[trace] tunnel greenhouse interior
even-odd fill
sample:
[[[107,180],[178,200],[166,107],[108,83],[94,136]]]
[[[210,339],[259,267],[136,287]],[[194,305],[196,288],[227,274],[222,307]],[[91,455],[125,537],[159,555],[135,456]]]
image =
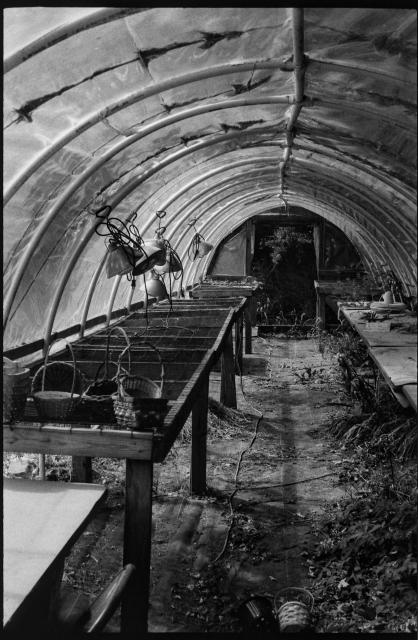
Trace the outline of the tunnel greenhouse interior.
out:
[[[9,6],[3,9],[3,367],[4,627],[6,631],[212,634],[307,632],[416,634],[416,476],[416,228],[416,9],[411,7],[148,7]]]

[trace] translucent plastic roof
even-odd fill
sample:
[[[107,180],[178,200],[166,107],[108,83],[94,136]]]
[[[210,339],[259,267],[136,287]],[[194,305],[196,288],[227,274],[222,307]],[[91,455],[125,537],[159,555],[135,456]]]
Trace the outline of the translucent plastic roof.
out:
[[[292,205],[320,214],[345,232],[372,271],[385,262],[414,290],[416,262],[416,13],[415,9],[180,7],[142,8],[26,7],[4,9],[4,242],[5,348],[44,338],[48,343],[50,334],[128,305],[132,290],[126,278],[107,279],[104,268],[107,247],[94,231],[96,210],[109,203],[113,215],[127,221],[136,211],[139,230],[144,237],[154,236],[157,210],[166,210],[167,237],[184,262],[184,285],[193,283],[206,269],[212,256],[189,263],[190,219],[197,218],[197,230],[214,245],[251,216],[281,208],[280,191]],[[137,286],[132,302],[143,295]]]

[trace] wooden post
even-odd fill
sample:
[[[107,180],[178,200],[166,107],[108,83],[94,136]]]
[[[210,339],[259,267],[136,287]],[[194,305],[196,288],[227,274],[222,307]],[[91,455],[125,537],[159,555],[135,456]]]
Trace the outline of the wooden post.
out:
[[[190,481],[190,493],[200,495],[206,494],[206,464],[207,442],[208,393],[209,385],[209,377],[206,376],[197,395],[195,403],[192,410],[192,435]]]
[[[253,225],[252,220],[246,220],[246,234],[245,257],[245,275],[251,275],[252,257],[252,245]]]
[[[313,240],[315,252],[316,260],[316,264],[317,276],[318,280],[320,276],[320,269],[322,265],[322,227],[319,223],[314,225],[313,230]]]
[[[72,482],[91,483],[92,481],[92,457],[76,456],[72,456],[72,467],[71,480]]]
[[[220,402],[226,406],[233,408],[237,408],[236,397],[235,376],[233,350],[232,333],[230,330],[224,344],[224,348],[222,353],[221,366],[221,379]]]
[[[318,328],[322,329],[325,328],[325,295],[320,293],[317,289],[316,310],[316,315],[318,322]]]
[[[237,319],[235,323],[235,354],[236,374],[239,375],[243,373],[243,318],[241,314]]]
[[[244,319],[245,329],[245,354],[252,354],[252,331],[251,312],[248,306],[245,310],[244,315],[245,321]],[[250,303],[251,305],[251,300]]]
[[[130,563],[134,564],[136,569],[122,601],[121,616],[121,634],[130,634],[134,637],[147,632],[147,626],[149,599],[150,571],[152,524],[152,501],[153,463],[149,461],[126,459],[126,484],[124,538],[123,565]]]

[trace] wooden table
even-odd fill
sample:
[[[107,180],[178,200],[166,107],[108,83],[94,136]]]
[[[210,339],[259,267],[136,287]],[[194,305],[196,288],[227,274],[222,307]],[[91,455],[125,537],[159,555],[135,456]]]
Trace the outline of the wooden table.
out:
[[[3,478],[3,520],[4,544],[3,586],[4,626],[6,630],[23,632],[23,628],[30,632],[34,632],[41,622],[47,620],[51,593],[59,580],[65,558],[93,515],[95,510],[105,497],[106,489],[100,485],[67,483]]]
[[[244,326],[244,334],[245,354],[252,354],[252,326],[256,326],[256,295],[260,285],[256,279],[250,276],[241,278],[234,276],[215,276],[194,286],[190,293],[193,298],[200,299],[207,302],[235,296],[245,296],[248,300],[244,314],[243,322]],[[236,325],[236,344],[242,343],[242,339],[243,327],[241,322]],[[242,358],[238,361],[242,372]]]
[[[323,279],[319,280],[314,280],[314,285],[316,292],[316,315],[319,327],[325,328],[326,304],[337,314],[339,305],[342,300],[352,300],[357,298],[360,294],[358,282],[349,279],[345,280],[328,280]],[[361,295],[371,294],[377,299],[380,294],[380,288],[361,292]]]
[[[167,313],[167,306],[159,305],[147,312],[134,312],[116,323],[128,332],[134,346],[132,374],[148,375],[158,381],[160,370],[158,362],[150,360],[150,351],[145,344],[149,340],[167,357],[174,358],[169,368],[169,378],[165,380],[163,396],[169,399],[168,412],[161,426],[150,431],[117,430],[114,424],[102,424],[99,429],[91,429],[90,424],[98,422],[80,414],[60,425],[41,422],[28,401],[25,420],[4,429],[4,449],[10,451],[44,453],[56,453],[81,457],[113,457],[126,459],[126,485],[123,564],[132,563],[138,568],[123,599],[121,622],[123,633],[141,633],[147,630],[150,571],[153,463],[163,462],[180,432],[188,416],[192,412],[191,492],[202,495],[206,490],[206,444],[209,374],[214,364],[221,358],[221,401],[230,406],[236,406],[232,328],[247,304],[247,297],[234,297],[232,303],[214,305],[215,309],[209,309],[206,302],[198,304],[180,301],[175,304],[175,312]],[[86,373],[96,371],[99,360],[89,360],[88,350],[101,348],[101,359],[107,334],[103,331],[73,343],[77,352],[77,364]],[[177,341],[201,348],[199,358],[195,357],[194,348],[179,348],[180,362],[175,357]],[[119,337],[119,353],[124,341]]]
[[[341,313],[364,341],[371,357],[381,372],[398,401],[405,406],[411,405],[417,411],[417,395],[416,391],[417,377],[417,333],[403,333],[396,327],[402,324],[416,328],[417,318],[408,314],[391,313],[387,319],[373,322],[368,322],[364,315],[367,310],[351,308],[340,301],[339,308]]]

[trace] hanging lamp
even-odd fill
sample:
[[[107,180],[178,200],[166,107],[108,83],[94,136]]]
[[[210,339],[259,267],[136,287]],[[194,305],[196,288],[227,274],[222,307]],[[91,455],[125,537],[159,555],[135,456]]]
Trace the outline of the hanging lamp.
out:
[[[159,300],[163,300],[169,298],[168,293],[165,285],[163,281],[159,275],[152,268],[149,278],[145,280],[146,276],[144,274],[144,283],[141,287],[141,290],[145,290],[147,297],[154,297]]]
[[[155,233],[157,242],[164,247],[165,255],[165,259],[163,264],[159,264],[155,266],[154,270],[157,274],[162,275],[166,273],[176,273],[183,270],[183,266],[180,258],[169,242],[164,236],[166,230],[166,226],[161,226],[161,220],[165,217],[166,213],[165,211],[157,211],[156,215],[158,219],[158,228]]]
[[[135,264],[143,255],[143,251],[138,248],[134,248],[128,245],[119,245],[111,240],[107,246],[108,254],[106,265],[106,270],[107,278],[111,278],[117,276],[128,275],[133,269]]]
[[[189,222],[189,227],[193,227],[195,231],[195,235],[193,236],[190,244],[188,250],[188,256],[190,260],[195,261],[198,257],[199,259],[205,256],[213,249],[213,245],[210,243],[205,241],[204,237],[198,232],[195,226],[197,219],[195,218]]]
[[[150,270],[157,264],[165,264],[165,246],[149,240],[143,240],[135,223],[137,212],[133,214],[128,224],[115,217],[110,218],[111,207],[106,205],[94,213],[99,220],[94,230],[98,235],[108,238],[107,243],[108,255],[106,265],[107,278],[124,275],[131,279]]]

